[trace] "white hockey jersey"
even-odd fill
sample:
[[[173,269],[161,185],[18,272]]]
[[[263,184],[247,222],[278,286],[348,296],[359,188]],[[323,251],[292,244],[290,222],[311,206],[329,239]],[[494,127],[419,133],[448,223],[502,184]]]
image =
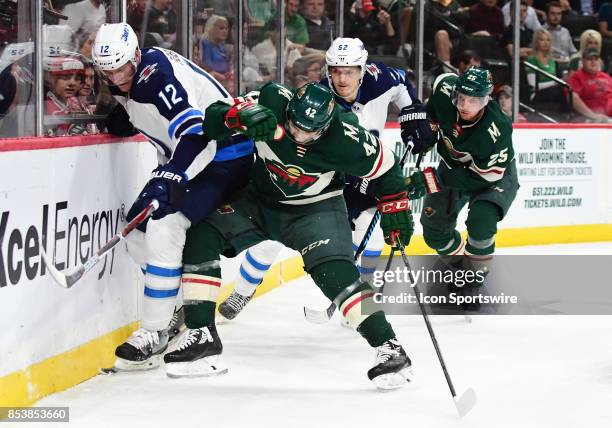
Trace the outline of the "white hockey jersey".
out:
[[[159,163],[164,164],[171,160],[191,179],[204,169],[211,161],[226,161],[253,153],[253,142],[240,134],[220,142],[206,138],[202,126],[205,109],[214,102],[231,96],[214,78],[189,60],[172,51],[160,48],[151,48],[142,50],[142,59],[137,69],[129,94],[122,93],[117,87],[111,86],[111,93],[125,108],[134,127],[149,139],[157,149]]]
[[[380,136],[385,126],[389,104],[394,103],[400,110],[413,103],[416,98],[414,89],[407,79],[404,70],[389,67],[382,63],[369,61],[366,65],[366,71],[356,99],[351,105],[339,96],[335,96],[336,102],[344,108],[351,111],[357,115],[360,125]],[[326,78],[320,82],[326,86],[331,87],[331,82]]]

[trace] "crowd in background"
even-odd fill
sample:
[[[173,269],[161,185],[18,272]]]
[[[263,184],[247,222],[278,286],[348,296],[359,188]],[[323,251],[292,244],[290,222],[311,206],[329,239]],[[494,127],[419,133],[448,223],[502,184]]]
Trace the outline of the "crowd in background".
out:
[[[219,0],[193,0],[193,41],[191,52],[182,52],[213,76],[233,95],[239,78],[242,91],[256,89],[268,81],[279,80],[282,74],[287,85],[294,87],[323,78],[326,51],[337,34],[337,6],[335,0],[243,0],[242,46],[237,50],[236,2]],[[609,121],[612,116],[612,80],[610,76],[612,56],[612,3],[599,0],[520,0],[520,99],[525,105],[560,121]],[[109,90],[96,74],[91,63],[91,49],[98,27],[117,16],[118,0],[45,0],[43,38],[43,52],[45,133],[50,136],[94,134],[104,132],[103,117],[114,105]],[[471,64],[487,67],[493,72],[496,82],[495,98],[509,115],[512,110],[511,63],[514,39],[512,1],[492,0],[427,0],[425,5],[424,94],[438,74],[449,72],[463,73]],[[33,117],[33,48],[31,24],[18,19],[30,10],[20,11],[16,0],[0,0],[0,137],[34,135],[34,120],[14,120],[27,114]],[[360,37],[372,58],[405,70],[414,78],[416,12],[414,1],[406,0],[346,0],[343,13],[344,37]],[[127,0],[127,22],[137,31],[142,47],[158,47],[179,50],[180,32],[180,2],[173,0]],[[279,71],[279,34],[281,22],[277,12],[280,1],[284,2],[284,61]],[[528,112],[517,120],[542,120],[540,116]],[[242,69],[237,73],[237,54],[241,55]]]

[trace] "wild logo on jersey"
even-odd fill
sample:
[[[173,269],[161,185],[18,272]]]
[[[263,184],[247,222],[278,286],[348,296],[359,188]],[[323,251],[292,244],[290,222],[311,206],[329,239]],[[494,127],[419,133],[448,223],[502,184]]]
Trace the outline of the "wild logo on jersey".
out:
[[[266,159],[265,164],[270,174],[272,181],[286,197],[297,196],[304,194],[312,185],[318,181],[321,175],[320,173],[306,173],[301,167],[293,165],[284,165],[281,163],[272,159]]]

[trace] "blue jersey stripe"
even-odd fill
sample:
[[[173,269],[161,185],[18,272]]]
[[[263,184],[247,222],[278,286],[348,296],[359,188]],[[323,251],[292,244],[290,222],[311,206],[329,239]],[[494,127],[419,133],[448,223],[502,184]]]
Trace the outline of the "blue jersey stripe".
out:
[[[266,272],[270,267],[270,265],[261,263],[255,260],[249,251],[247,251],[246,254],[246,258],[249,263],[258,270]]]
[[[182,114],[177,118],[174,119],[170,124],[168,130],[169,139],[173,139],[175,135],[175,130],[186,120],[190,118],[196,117],[200,117],[204,120],[204,114],[199,110],[194,109],[190,109]]]
[[[248,282],[251,284],[256,285],[258,285],[261,281],[261,279],[258,279],[253,277],[247,273],[245,269],[241,266],[240,269],[240,273],[243,278]]]
[[[247,140],[247,141],[223,148],[218,150],[213,160],[219,162],[227,161],[239,158],[253,153],[254,144],[251,140]]]
[[[381,255],[382,251],[383,250],[364,250],[362,254],[363,256],[370,257],[378,257]]]
[[[150,288],[147,286],[144,287],[144,295],[153,298],[165,298],[178,296],[177,295],[179,291],[179,288],[170,289],[166,290],[161,290]]]
[[[162,277],[177,277],[181,275],[182,271],[182,267],[176,268],[166,268],[147,264],[146,271],[147,273]]]
[[[358,269],[360,273],[365,274],[370,274],[374,272],[375,272],[376,269],[374,268],[367,268],[362,266],[358,266]]]

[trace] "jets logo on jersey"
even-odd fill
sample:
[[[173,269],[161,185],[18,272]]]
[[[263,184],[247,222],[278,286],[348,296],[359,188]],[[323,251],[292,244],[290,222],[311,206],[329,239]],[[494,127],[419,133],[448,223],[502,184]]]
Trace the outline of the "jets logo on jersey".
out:
[[[366,66],[366,70],[369,74],[373,76],[373,77],[377,82],[378,78],[378,77],[381,73],[381,71],[376,64],[367,64]]]
[[[157,70],[157,63],[153,64],[151,64],[146,66],[141,72],[138,79],[137,84],[139,84],[144,81],[145,82],[147,82],[151,75],[155,73]]]
[[[297,196],[303,193],[311,186],[318,181],[321,175],[320,173],[311,174],[304,171],[301,167],[293,165],[284,165],[277,161],[268,158],[265,163],[267,169],[273,182],[285,196]]]

